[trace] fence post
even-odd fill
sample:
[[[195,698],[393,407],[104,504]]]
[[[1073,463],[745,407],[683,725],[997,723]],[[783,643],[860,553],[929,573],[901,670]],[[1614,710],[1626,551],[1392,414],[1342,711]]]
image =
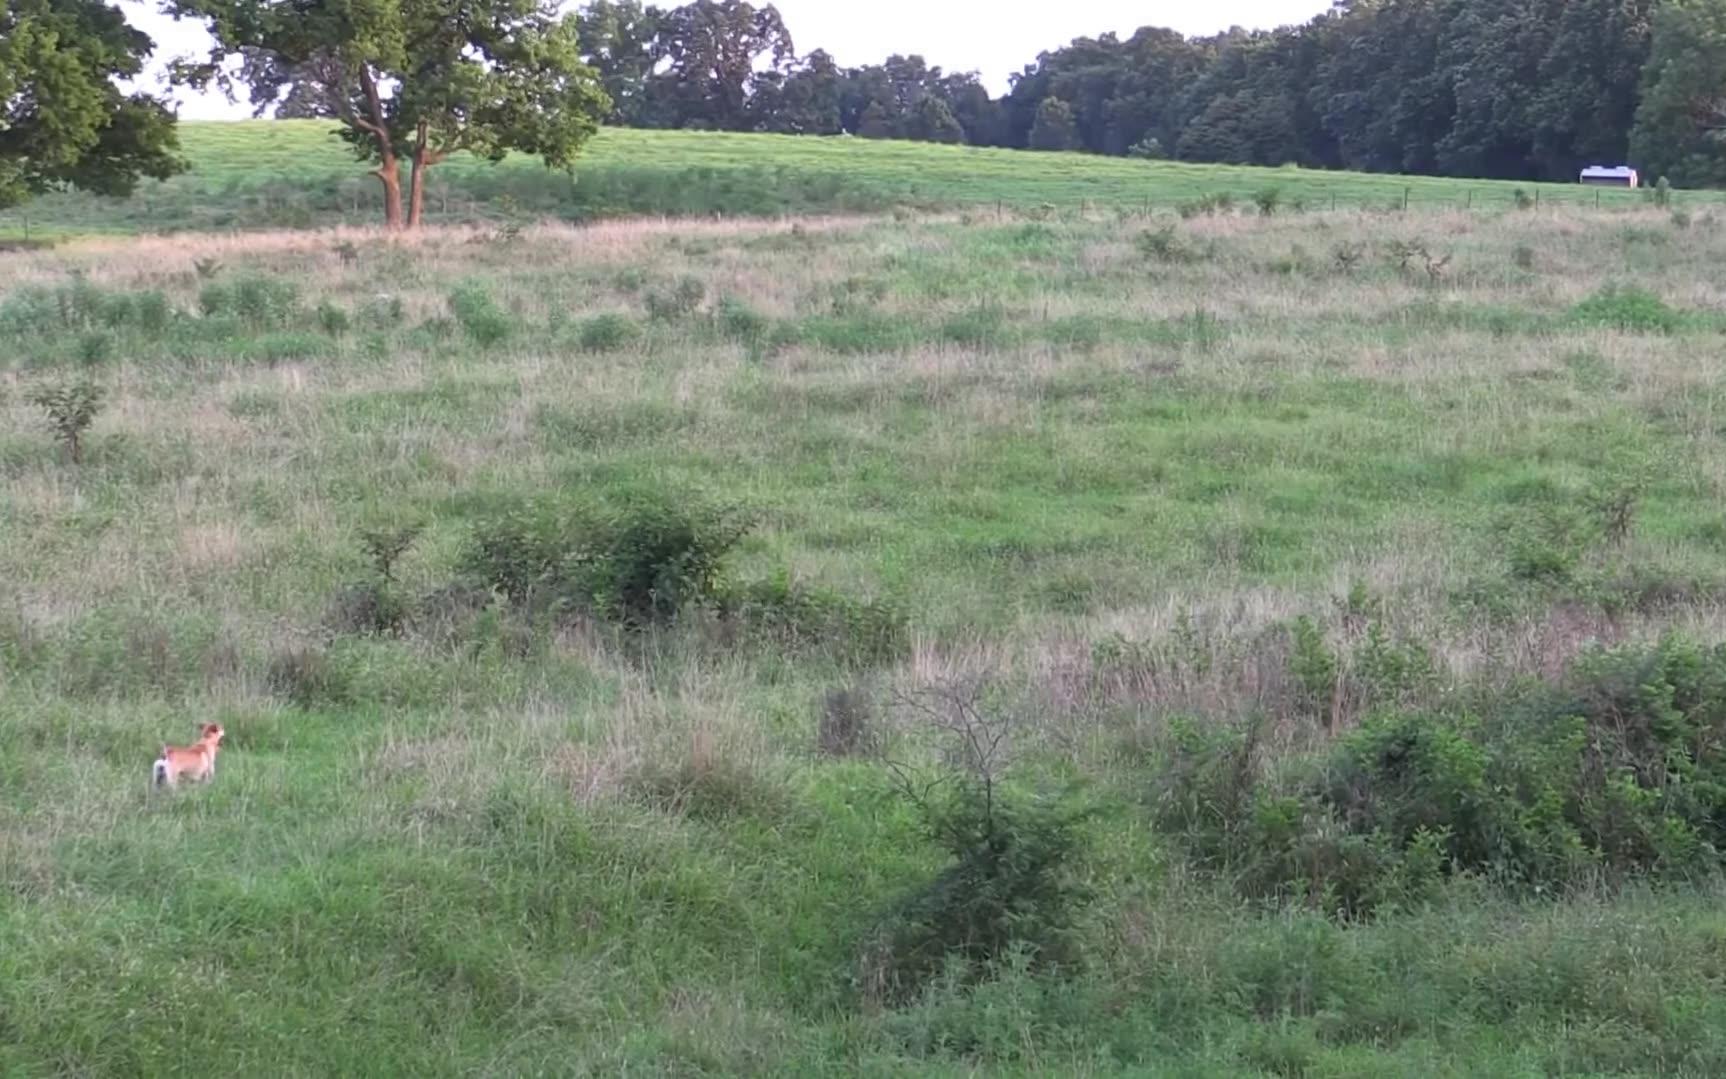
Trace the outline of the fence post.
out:
[[[1601,193],[1597,188],[1595,196],[1595,208],[1600,210],[1601,202]]]
[[[1332,212],[1335,212],[1337,208],[1337,197],[1334,189],[1331,195],[1331,208]]]
[[[1473,193],[1472,189],[1467,189],[1467,208],[1471,211],[1473,202]]]
[[[1405,186],[1403,202],[1403,209],[1405,213],[1409,209],[1410,189],[1409,187]]]
[[[1540,189],[1537,187],[1534,194],[1534,201],[1535,209],[1538,210],[1540,205]]]

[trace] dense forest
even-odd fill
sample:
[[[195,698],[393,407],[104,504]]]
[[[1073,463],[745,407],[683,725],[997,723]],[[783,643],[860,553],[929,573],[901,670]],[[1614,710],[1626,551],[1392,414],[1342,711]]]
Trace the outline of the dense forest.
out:
[[[1342,0],[1304,26],[1190,38],[1158,27],[1081,39],[1042,54],[1012,78],[1010,92],[995,99],[973,73],[948,73],[915,54],[846,69],[820,48],[800,55],[777,9],[733,0],[701,0],[666,10],[631,0],[594,0],[580,14],[582,50],[612,96],[614,124],[894,138],[1241,164],[1283,165],[1515,179],[1568,179],[1584,164],[1629,162],[1687,185],[1726,179],[1717,140],[1726,119],[1726,4],[1719,0]]]

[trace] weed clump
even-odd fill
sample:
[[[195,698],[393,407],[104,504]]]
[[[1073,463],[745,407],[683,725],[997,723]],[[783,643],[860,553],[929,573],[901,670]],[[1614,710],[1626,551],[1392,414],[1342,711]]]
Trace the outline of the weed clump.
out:
[[[902,656],[909,647],[908,617],[898,605],[887,599],[859,600],[836,591],[797,585],[785,573],[768,579],[727,588],[722,598],[722,609],[749,635],[785,650],[823,653],[836,658],[865,665],[889,662]]]
[[[1636,332],[1670,333],[1682,327],[1682,316],[1653,293],[1636,286],[1607,286],[1579,303],[1572,310],[1572,319],[1583,324]]]
[[[649,317],[656,321],[675,321],[692,315],[699,309],[706,296],[706,287],[701,280],[692,276],[685,276],[677,282],[675,286],[650,290],[645,295],[644,302]]]
[[[326,706],[339,706],[350,702],[352,695],[348,672],[337,664],[323,648],[314,646],[292,646],[277,652],[271,659],[266,672],[266,685],[272,693],[298,707],[308,709]]]

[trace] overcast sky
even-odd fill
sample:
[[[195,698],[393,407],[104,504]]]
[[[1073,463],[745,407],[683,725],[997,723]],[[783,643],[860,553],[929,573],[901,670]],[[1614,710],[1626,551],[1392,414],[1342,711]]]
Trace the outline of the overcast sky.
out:
[[[1144,24],[1166,26],[1188,34],[1207,34],[1232,27],[1267,28],[1302,22],[1330,6],[1328,0],[1167,0],[1155,3],[1124,0],[1005,0],[776,0],[801,54],[823,47],[847,67],[881,61],[893,53],[920,53],[930,62],[951,71],[977,71],[995,93],[1005,91],[1008,77],[1044,51],[1076,38],[1115,30],[1124,36]],[[156,39],[158,59],[197,52],[205,39],[201,31],[157,14],[152,1],[122,3],[130,19]],[[181,95],[181,116],[191,119],[244,117],[247,107],[229,104],[218,96]],[[661,0],[660,6],[674,6],[676,0]]]

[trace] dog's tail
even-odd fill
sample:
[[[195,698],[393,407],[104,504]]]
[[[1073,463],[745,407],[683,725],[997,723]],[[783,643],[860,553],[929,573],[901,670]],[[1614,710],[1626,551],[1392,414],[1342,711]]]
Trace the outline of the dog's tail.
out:
[[[153,767],[153,785],[159,787],[166,783],[168,771],[168,765],[165,747],[162,757],[155,761]]]

